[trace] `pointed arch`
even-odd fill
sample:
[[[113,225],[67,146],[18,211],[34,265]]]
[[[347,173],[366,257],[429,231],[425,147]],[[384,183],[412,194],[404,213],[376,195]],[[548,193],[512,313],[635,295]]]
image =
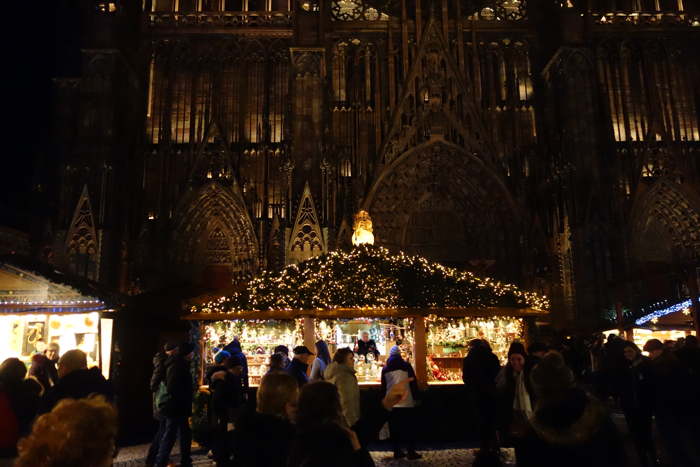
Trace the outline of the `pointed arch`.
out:
[[[632,256],[641,261],[651,258],[655,261],[671,261],[676,254],[679,259],[700,258],[700,197],[688,188],[664,177],[660,179],[646,192],[638,195],[633,207],[629,232],[632,248]]]
[[[235,188],[229,188],[214,181],[196,190],[190,191],[181,202],[174,223],[174,263],[184,267],[184,271],[192,277],[199,278],[206,274],[207,269],[216,268],[228,275],[234,280],[246,278],[254,274],[258,269],[258,243],[253,226],[242,198]]]
[[[507,273],[517,274],[517,258],[521,253],[518,247],[524,234],[521,220],[522,214],[500,177],[480,159],[454,144],[440,141],[424,143],[406,152],[384,169],[370,190],[363,204],[372,217],[376,242],[389,248],[422,254],[432,259],[455,265],[465,265],[471,260],[493,259],[505,264],[509,255],[515,260],[505,266]]]
[[[78,275],[95,281],[99,280],[99,240],[96,229],[89,196],[87,185],[84,185],[82,192],[78,200],[66,239],[66,244],[65,249],[67,257],[69,270]]]

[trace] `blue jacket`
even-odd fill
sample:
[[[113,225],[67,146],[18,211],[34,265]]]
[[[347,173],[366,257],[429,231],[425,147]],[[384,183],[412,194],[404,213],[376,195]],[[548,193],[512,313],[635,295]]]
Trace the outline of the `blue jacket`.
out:
[[[301,387],[308,382],[307,369],[308,371],[308,364],[303,363],[296,359],[292,359],[285,371],[297,380],[299,387]]]

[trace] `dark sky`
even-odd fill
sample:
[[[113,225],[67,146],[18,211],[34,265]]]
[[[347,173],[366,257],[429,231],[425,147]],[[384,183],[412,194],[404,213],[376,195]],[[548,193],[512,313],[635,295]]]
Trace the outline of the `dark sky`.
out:
[[[53,0],[34,4],[23,2],[9,2],[16,10],[4,15],[4,35],[3,78],[6,101],[5,112],[5,137],[6,145],[3,149],[3,161],[0,200],[0,225],[28,230],[41,207],[32,204],[41,200],[32,197],[32,186],[38,182],[45,182],[49,172],[42,168],[51,162],[51,150],[49,142],[52,108],[52,78],[58,76],[76,76],[79,72],[80,28],[77,4],[80,0]]]

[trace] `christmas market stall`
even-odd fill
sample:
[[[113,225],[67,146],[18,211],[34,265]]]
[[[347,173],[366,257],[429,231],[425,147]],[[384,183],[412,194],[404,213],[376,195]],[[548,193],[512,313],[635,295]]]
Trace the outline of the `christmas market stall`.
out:
[[[416,256],[390,252],[383,248],[363,243],[348,252],[336,251],[285,268],[279,272],[267,272],[250,282],[244,290],[191,306],[186,319],[193,321],[201,342],[203,366],[211,364],[215,353],[221,346],[237,337],[248,356],[253,385],[258,383],[274,346],[285,345],[289,348],[303,344],[312,349],[318,339],[328,342],[331,354],[341,347],[357,348],[369,345],[372,350],[356,357],[356,367],[361,384],[379,384],[382,367],[393,345],[398,345],[407,359],[413,364],[419,378],[432,384],[447,384],[461,381],[461,363],[470,340],[480,338],[488,340],[497,355],[505,362],[509,342],[526,339],[528,323],[547,314],[549,303],[547,298],[488,278],[480,278],[469,272],[452,269]]]
[[[36,266],[13,256],[0,260],[0,362],[14,356],[29,365],[33,354],[43,352],[50,343],[58,343],[61,353],[76,348],[83,350],[88,358],[88,365],[100,367],[105,377],[109,377],[112,348],[114,310],[88,281],[73,280],[44,265]]]

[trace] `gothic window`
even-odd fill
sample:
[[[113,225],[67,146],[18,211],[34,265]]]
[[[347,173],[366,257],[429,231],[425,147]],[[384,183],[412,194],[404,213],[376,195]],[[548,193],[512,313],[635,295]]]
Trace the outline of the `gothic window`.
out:
[[[248,11],[264,11],[266,10],[265,6],[266,2],[266,0],[248,0]]]
[[[231,254],[229,240],[225,232],[219,227],[217,227],[209,233],[207,241],[207,263],[210,265],[220,265],[231,264]]]
[[[340,173],[341,177],[351,177],[352,175],[352,166],[351,161],[347,159],[343,159],[340,164]]]
[[[195,12],[197,8],[197,0],[177,0],[178,2],[178,11],[181,12],[186,13]]]
[[[225,0],[225,10],[228,11],[243,11],[243,0]]]

